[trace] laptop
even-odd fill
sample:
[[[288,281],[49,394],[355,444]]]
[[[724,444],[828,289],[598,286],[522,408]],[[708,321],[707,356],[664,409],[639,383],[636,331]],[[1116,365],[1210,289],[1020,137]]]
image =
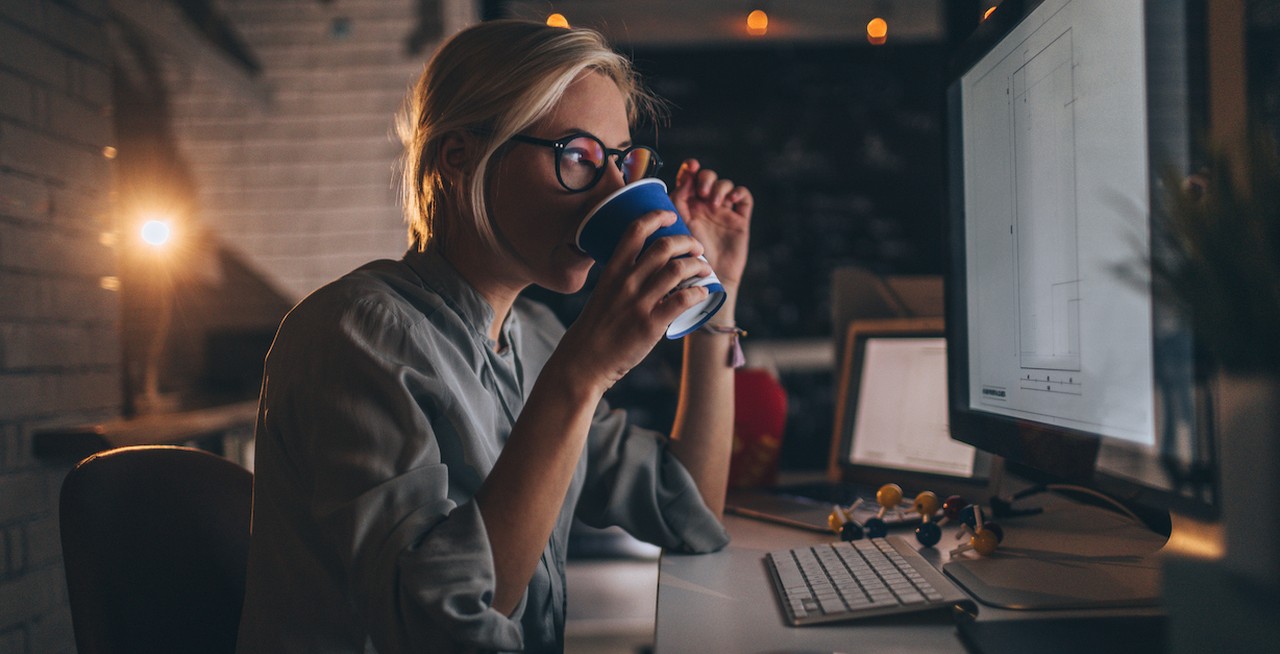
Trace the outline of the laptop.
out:
[[[731,513],[829,534],[828,517],[835,505],[847,507],[860,499],[864,500],[851,517],[861,523],[881,510],[875,499],[878,487],[895,482],[903,491],[903,501],[882,516],[888,524],[915,524],[920,517],[907,511],[918,492],[933,491],[941,500],[956,493],[972,501],[985,498],[990,472],[990,457],[961,442],[951,440],[947,427],[946,343],[942,318],[903,318],[852,321],[847,328],[838,379],[833,436],[825,479],[814,482],[730,491],[725,509]]]

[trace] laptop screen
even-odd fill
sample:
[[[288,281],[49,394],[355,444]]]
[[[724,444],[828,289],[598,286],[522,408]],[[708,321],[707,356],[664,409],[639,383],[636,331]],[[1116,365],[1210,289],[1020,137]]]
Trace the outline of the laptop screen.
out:
[[[975,473],[975,451],[973,447],[951,439],[948,428],[946,342],[944,337],[867,337],[858,345],[861,350],[856,402],[847,456],[850,464],[968,478]]]

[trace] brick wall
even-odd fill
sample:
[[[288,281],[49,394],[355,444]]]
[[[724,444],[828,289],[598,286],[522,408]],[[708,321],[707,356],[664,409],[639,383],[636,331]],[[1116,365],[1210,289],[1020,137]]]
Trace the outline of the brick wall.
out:
[[[419,12],[427,13],[426,32],[440,34],[444,20],[441,0],[225,0],[220,6],[263,68],[249,89],[232,90],[215,68],[200,65],[176,66],[169,71],[175,135],[197,182],[203,224],[212,228],[284,294],[296,300],[318,286],[373,258],[399,258],[407,244],[398,204],[393,165],[400,148],[393,132],[393,116],[436,41],[428,40],[422,53],[409,53],[407,43],[420,24]]]
[[[60,557],[57,506],[60,484],[69,467],[37,461],[32,455],[32,433],[43,428],[110,419],[122,413],[123,342],[129,342],[126,316],[118,290],[128,275],[124,227],[132,222],[111,190],[121,162],[113,161],[112,72],[123,51],[109,39],[111,20],[136,20],[164,66],[173,137],[199,197],[195,219],[209,236],[221,273],[199,287],[225,289],[188,323],[258,324],[248,313],[278,320],[277,294],[290,301],[370,258],[399,256],[406,240],[396,200],[393,165],[398,149],[392,119],[402,97],[441,36],[475,20],[478,4],[470,0],[225,0],[215,2],[262,65],[258,76],[244,76],[190,30],[172,30],[173,7],[156,0],[0,0],[0,653],[39,654],[75,651]]]
[[[105,29],[106,0],[0,0],[0,653],[39,654],[75,651],[61,565],[57,518],[58,492],[68,466],[43,464],[32,457],[31,433],[43,427],[118,416],[121,398],[119,305],[115,289],[116,259],[111,247],[111,165],[103,149],[112,143],[109,50]]]

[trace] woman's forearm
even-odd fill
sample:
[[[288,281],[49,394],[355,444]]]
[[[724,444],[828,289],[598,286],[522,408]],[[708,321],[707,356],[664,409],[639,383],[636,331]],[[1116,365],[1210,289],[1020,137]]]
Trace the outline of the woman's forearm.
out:
[[[672,432],[671,450],[692,475],[707,506],[718,516],[723,513],[728,477],[734,421],[734,371],[728,360],[732,345],[732,335],[699,330],[686,337],[678,408]],[[736,290],[730,290],[726,302],[710,322],[715,325],[732,325],[736,302]]]
[[[532,577],[557,521],[589,431],[593,414],[605,389],[576,380],[561,358],[554,355],[538,378],[501,454],[476,496],[492,549],[496,579],[496,589],[492,607],[509,615],[518,604]]]

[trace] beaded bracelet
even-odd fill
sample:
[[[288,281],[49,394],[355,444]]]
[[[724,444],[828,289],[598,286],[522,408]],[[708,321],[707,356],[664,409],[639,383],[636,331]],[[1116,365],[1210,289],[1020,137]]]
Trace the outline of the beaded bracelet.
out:
[[[727,364],[732,368],[737,368],[742,367],[745,363],[745,358],[740,343],[740,338],[747,336],[747,332],[733,324],[729,325],[714,325],[709,323],[704,325],[701,329],[710,333],[723,334],[729,334],[731,338],[731,348],[727,360]]]

